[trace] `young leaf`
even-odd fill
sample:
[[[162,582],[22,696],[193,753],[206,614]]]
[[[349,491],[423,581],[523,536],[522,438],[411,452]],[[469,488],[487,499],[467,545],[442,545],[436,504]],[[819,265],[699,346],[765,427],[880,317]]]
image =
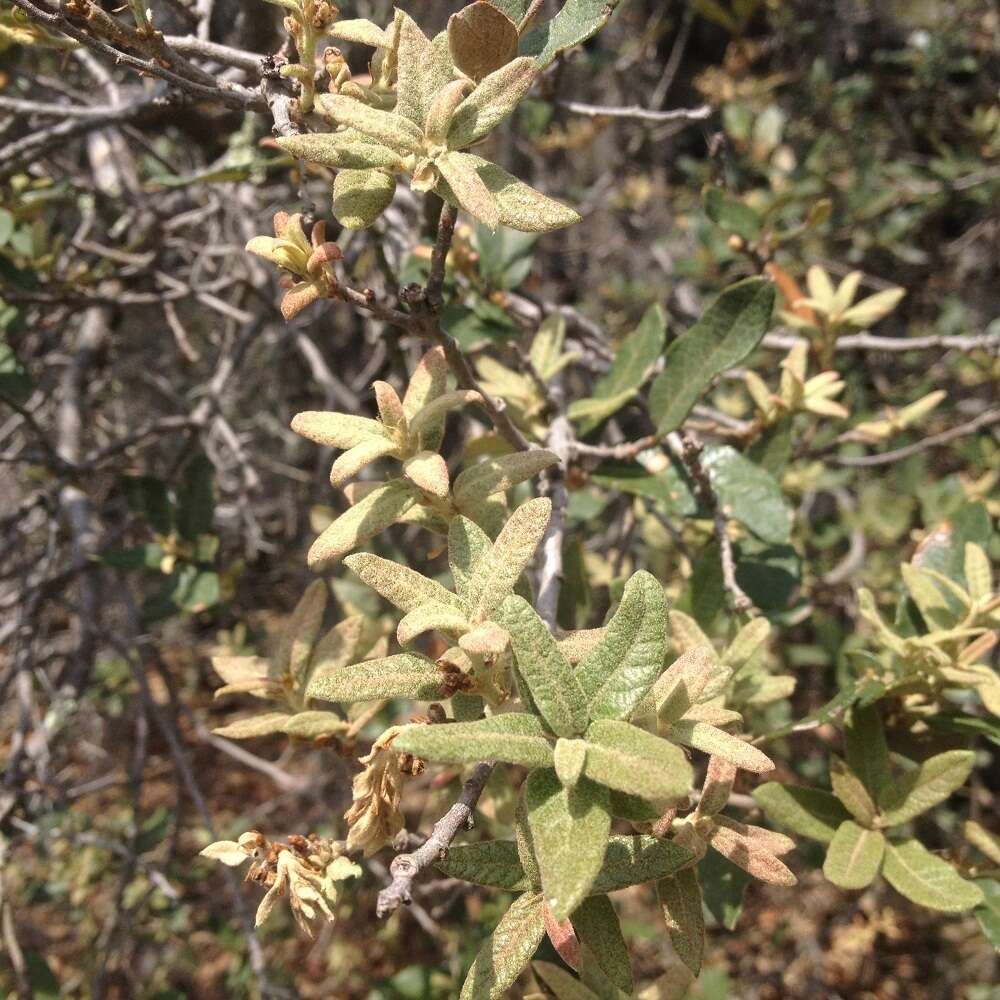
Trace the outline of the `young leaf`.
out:
[[[496,230],[499,224],[499,208],[492,194],[486,186],[475,168],[475,158],[457,151],[450,151],[437,158],[435,165],[441,177],[455,197],[460,207],[491,230]]]
[[[370,418],[343,413],[316,411],[307,411],[296,414],[290,425],[294,432],[318,444],[345,450],[352,448],[371,438],[389,440],[388,432],[379,421]]]
[[[588,744],[584,769],[585,776],[614,789],[652,799],[679,799],[688,794],[692,779],[691,765],[682,750],[673,744],[625,722],[613,720],[596,720],[588,727],[585,737]]]
[[[565,788],[553,770],[541,769],[529,774],[525,787],[525,802],[535,855],[539,865],[545,901],[556,920],[565,920],[586,896],[602,864],[610,828],[607,789],[583,779],[572,788]]]
[[[374,108],[352,97],[339,94],[320,94],[316,100],[317,107],[323,115],[338,125],[349,127],[402,154],[423,154],[423,133],[415,124],[399,114]]]
[[[740,768],[755,773],[762,773],[775,769],[773,761],[753,745],[707,723],[683,719],[669,726],[669,735],[684,744],[731,762]]]
[[[633,984],[629,951],[623,938],[619,920],[613,905],[606,895],[594,895],[584,900],[572,915],[572,923],[582,946],[590,951],[602,972],[615,987],[631,996]]]
[[[983,902],[983,891],[975,884],[960,877],[948,863],[932,854],[916,839],[911,838],[900,841],[890,841],[886,846],[882,871],[889,883],[904,896],[922,906],[939,911],[954,913],[970,910]]]
[[[334,462],[330,472],[330,483],[335,488],[340,488],[365,467],[380,458],[394,453],[398,454],[398,446],[391,440],[380,438],[369,438],[341,454]]]
[[[510,62],[486,76],[457,109],[453,117],[447,138],[449,149],[460,150],[477,143],[512,113],[533,84],[538,74],[538,66],[532,58],[522,57]]]
[[[864,888],[872,882],[878,872],[886,845],[884,835],[879,831],[865,829],[850,820],[846,820],[838,828],[829,846],[823,868],[824,875],[828,880],[841,888],[851,890]]]
[[[369,553],[358,553],[346,557],[343,562],[368,585],[402,611],[408,613],[425,604],[443,604],[460,611],[465,610],[462,601],[441,585],[404,565]]]
[[[399,623],[397,630],[397,639],[401,646],[409,645],[414,639],[429,631],[436,630],[455,635],[460,635],[469,629],[469,624],[464,613],[447,604],[431,603],[415,609],[407,614]]]
[[[719,374],[743,361],[760,344],[769,323],[775,296],[774,285],[762,278],[749,278],[728,288],[712,303],[698,322],[666,349],[664,370],[654,382],[649,395],[649,406],[659,434],[664,435],[679,427],[706,388]]]
[[[553,763],[553,750],[545,735],[541,722],[535,717],[526,713],[508,713],[470,722],[407,726],[402,730],[393,745],[395,749],[438,763],[467,763],[489,760],[518,764],[531,768],[551,767]]]
[[[460,509],[471,510],[483,499],[497,493],[504,493],[520,483],[532,478],[544,469],[559,462],[558,456],[553,452],[543,449],[533,449],[527,452],[518,452],[485,460],[465,470],[456,478],[453,491],[456,504]]]
[[[576,677],[588,700],[588,711],[591,719],[624,719],[629,717],[662,671],[665,654],[666,605],[661,584],[650,574],[642,571],[633,575],[626,584],[620,604],[608,625],[600,642],[576,669]]]
[[[657,894],[672,943],[680,958],[696,977],[700,974],[703,959],[705,939],[702,893],[696,866],[683,870],[657,883]]]
[[[606,24],[620,0],[567,0],[557,15],[550,21],[530,31],[523,40],[522,51],[535,56],[539,66],[543,68],[549,65],[559,53],[581,44],[591,38]]]
[[[408,698],[421,701],[432,701],[442,697],[441,687],[442,673],[434,661],[415,653],[402,653],[380,659],[368,660],[314,676],[307,689],[307,697],[333,702],[349,703],[397,698]]]
[[[283,732],[287,735],[303,739],[314,740],[321,737],[331,736],[344,731],[349,728],[349,724],[333,712],[317,711],[303,711],[290,716],[283,728]]]
[[[673,874],[694,860],[692,853],[685,848],[669,840],[648,836],[613,835],[609,838],[603,866],[593,884],[592,891],[595,895],[605,894],[646,882],[656,881]]]
[[[772,822],[785,827],[802,836],[824,843],[832,841],[837,828],[851,816],[839,800],[832,794],[816,789],[781,785],[776,782],[769,782],[753,790],[752,795],[764,813]]]
[[[513,841],[485,841],[472,844],[452,845],[445,856],[435,861],[435,866],[447,877],[459,879],[488,887],[514,892],[524,891],[531,888],[531,883],[519,859],[517,847]]]
[[[398,479],[383,483],[337,518],[316,540],[309,551],[307,559],[310,569],[317,571],[329,567],[351,551],[397,521],[415,505],[417,498],[415,488],[405,480]]]
[[[450,52],[456,68],[477,82],[508,63],[516,56],[519,42],[516,22],[487,0],[478,0],[450,17],[448,24],[448,36]]]
[[[663,724],[670,725],[678,721],[685,715],[702,699],[704,691],[711,677],[718,672],[729,672],[721,667],[711,647],[702,645],[687,650],[659,677],[651,691],[652,707]],[[679,617],[680,613],[671,614],[672,619]]]
[[[955,750],[936,755],[923,762],[900,781],[895,803],[882,811],[886,824],[897,825],[906,822],[944,801],[967,780],[975,762],[975,755],[973,751]]]
[[[462,989],[459,1000],[500,1000],[530,960],[544,935],[544,905],[541,893],[524,893],[517,898],[502,918],[475,958]]]
[[[716,825],[708,837],[708,841],[714,850],[755,878],[767,883],[787,887],[795,886],[797,878],[775,854],[769,841],[750,834],[746,828],[741,829],[742,824],[724,823],[725,817],[718,816]]]
[[[389,206],[395,194],[396,182],[394,176],[380,169],[352,170],[341,169],[335,178],[333,190],[333,213],[342,225],[350,229],[363,229],[373,224]],[[351,98],[351,103],[360,104]]]
[[[860,778],[839,757],[831,756],[830,769],[831,782],[834,793],[852,815],[862,826],[871,827],[876,814],[876,806]]]
[[[577,739],[565,739],[561,738],[556,741],[554,753],[554,765],[555,771],[562,785],[568,789],[575,787],[581,777],[585,763],[587,745],[585,741]]]
[[[697,811],[699,816],[713,816],[721,812],[728,804],[737,772],[737,765],[714,754],[710,758]]]
[[[497,617],[497,622],[510,633],[512,649],[516,658],[519,677],[524,681],[533,702],[550,728],[557,736],[570,737],[580,734],[587,725],[586,700],[572,669],[560,652],[548,628],[528,602],[522,597],[512,595],[505,600]]]

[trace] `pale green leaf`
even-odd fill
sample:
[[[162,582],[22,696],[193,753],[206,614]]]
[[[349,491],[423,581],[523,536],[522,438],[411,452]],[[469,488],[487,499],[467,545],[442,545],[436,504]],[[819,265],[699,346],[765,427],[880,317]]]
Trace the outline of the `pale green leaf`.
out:
[[[877,322],[894,310],[906,293],[904,288],[892,288],[877,293],[864,299],[849,309],[845,310],[839,317],[839,322],[850,324],[857,327],[867,327]]]
[[[886,846],[882,872],[891,885],[904,896],[919,905],[939,911],[954,913],[970,910],[983,903],[983,891],[975,884],[960,877],[951,865],[931,853],[917,840],[911,838],[901,841],[890,841]]]
[[[329,34],[339,39],[365,45],[376,48],[388,48],[390,40],[386,32],[377,25],[366,18],[336,20],[329,28]]]
[[[557,1000],[603,1000],[599,996],[563,968],[548,962],[536,961],[531,965],[537,975],[553,993]]]
[[[344,563],[370,587],[402,611],[408,613],[423,605],[431,603],[447,605],[459,611],[465,610],[462,601],[441,585],[404,565],[369,553],[358,553],[344,558]]]
[[[651,702],[650,711],[655,710],[663,725],[670,725],[678,721],[690,711],[702,698],[710,679],[717,673],[729,674],[728,669],[721,666],[711,646],[705,645],[688,649],[658,678],[650,693]],[[681,614],[674,611],[670,616],[673,623]]]
[[[460,635],[469,629],[469,623],[464,613],[447,604],[439,603],[430,603],[416,608],[408,613],[400,622],[397,629],[397,639],[402,646],[409,645],[413,640],[429,631],[436,630],[455,636]]]
[[[455,197],[459,206],[477,220],[493,231],[499,226],[499,209],[493,196],[486,186],[475,168],[475,159],[467,154],[452,151],[446,153],[435,160],[435,166]]]
[[[880,831],[866,829],[847,819],[838,828],[828,848],[823,870],[825,877],[840,888],[852,890],[864,888],[870,884],[878,873],[886,846],[885,839]]]
[[[851,816],[836,796],[818,789],[782,785],[776,782],[770,782],[756,788],[751,794],[764,813],[772,822],[785,827],[802,836],[825,843],[832,841],[837,828]]]
[[[889,755],[884,730],[879,712],[875,705],[863,706],[855,705],[851,708],[844,730],[845,755],[848,766],[861,780],[875,802],[880,802],[891,788],[893,781],[890,771]]]
[[[670,726],[668,732],[671,737],[684,744],[731,762],[741,769],[756,773],[763,773],[774,769],[774,763],[768,756],[748,742],[706,723],[682,719]]]
[[[649,407],[659,433],[663,435],[679,427],[710,383],[724,371],[741,363],[758,345],[766,332],[773,307],[775,292],[772,283],[760,278],[749,278],[728,288],[711,304],[697,323],[667,348],[664,369],[654,382],[649,395]]]
[[[582,774],[585,763],[587,745],[585,741],[577,739],[567,739],[561,738],[556,741],[554,753],[554,763],[555,771],[561,783],[567,788],[572,788],[577,784]]]
[[[306,411],[296,414],[291,423],[291,429],[296,433],[318,444],[341,449],[350,449],[370,439],[388,440],[388,433],[379,421],[366,417],[334,412]]]
[[[322,673],[313,678],[306,692],[308,697],[326,701],[348,703],[380,700],[399,697],[422,701],[432,701],[441,697],[442,673],[434,661],[415,653],[402,653],[378,659],[368,660]]]
[[[564,787],[555,772],[546,768],[533,771],[528,777],[525,787],[525,802],[534,851],[541,872],[542,890],[546,903],[557,921],[565,920],[586,896],[602,864],[611,823],[607,788],[582,779],[572,788]]]
[[[330,474],[330,483],[335,488],[339,488],[356,476],[362,469],[382,457],[398,453],[398,446],[391,440],[379,438],[370,438],[344,452],[334,461]]]
[[[376,142],[345,139],[341,133],[311,133],[279,137],[275,140],[280,147],[292,156],[323,165],[331,169],[365,170],[378,168],[395,173],[401,172],[405,166],[403,158],[394,149]]]
[[[423,150],[423,132],[411,121],[399,114],[374,108],[352,97],[339,94],[319,94],[316,99],[316,104],[320,112],[337,125],[349,127],[402,154],[421,154]]]
[[[735,668],[742,666],[754,656],[766,640],[771,630],[771,626],[767,619],[762,617],[758,617],[753,619],[741,628],[726,649],[722,657],[722,663]]]
[[[450,149],[461,150],[478,142],[510,115],[530,89],[538,75],[538,67],[534,59],[522,57],[513,60],[485,77],[457,109],[453,117],[447,138]]]
[[[891,825],[897,825],[910,820],[944,801],[968,779],[975,762],[975,752],[962,750],[953,750],[936,755],[923,762],[899,781],[895,802],[891,807],[883,810],[884,820]]]
[[[289,713],[279,712],[265,713],[245,718],[212,730],[214,734],[225,738],[237,740],[269,735],[282,732],[290,717]]]
[[[289,717],[283,728],[285,734],[297,738],[311,740],[336,734],[348,730],[349,724],[334,713],[315,710],[311,710],[297,713]]]
[[[333,212],[340,223],[350,229],[361,229],[372,225],[392,202],[396,187],[395,177],[381,170],[340,170],[336,176],[333,189]]]
[[[230,867],[237,867],[249,860],[250,856],[236,841],[220,841],[208,845],[199,852],[200,856],[216,860]]]
[[[275,667],[279,673],[287,673],[298,682],[303,678],[309,663],[313,647],[321,627],[326,607],[328,591],[326,583],[318,580],[311,583],[294,609],[285,628],[275,659]]]
[[[484,531],[474,521],[459,515],[450,522],[448,541],[449,563],[456,591],[460,598],[468,600],[477,562],[490,550],[492,543]]]
[[[964,552],[964,573],[970,596],[976,601],[985,600],[991,596],[993,591],[992,571],[990,561],[983,548],[975,543],[966,542]]]
[[[695,976],[700,974],[704,954],[705,934],[702,894],[696,866],[692,867],[657,882],[657,893],[671,941],[679,957]]]
[[[518,484],[532,478],[544,469],[559,463],[558,455],[545,449],[533,449],[526,452],[517,452],[484,460],[465,470],[456,478],[453,490],[455,501],[459,508],[468,510],[485,498],[494,494],[508,491]]]
[[[466,763],[491,760],[523,765],[529,768],[551,767],[553,763],[553,751],[540,721],[535,717],[526,713],[508,713],[474,721],[424,726],[420,725],[405,727],[393,743],[395,748],[438,763]]]
[[[683,751],[673,744],[622,721],[610,720],[596,720],[588,727],[585,738],[588,743],[584,774],[593,780],[617,790],[651,799],[679,799],[688,794],[692,780],[692,768]]]
[[[532,887],[520,861],[516,844],[512,841],[485,841],[472,844],[452,845],[445,856],[435,861],[435,866],[446,876],[493,888],[514,892],[523,891]]]
[[[830,768],[831,784],[835,795],[861,825],[868,827],[872,826],[876,813],[875,802],[862,781],[844,761],[835,755],[831,755]]]

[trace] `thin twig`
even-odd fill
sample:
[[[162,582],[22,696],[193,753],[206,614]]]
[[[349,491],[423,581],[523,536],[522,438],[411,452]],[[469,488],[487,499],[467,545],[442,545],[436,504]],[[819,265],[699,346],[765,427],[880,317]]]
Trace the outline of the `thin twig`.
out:
[[[637,106],[605,106],[593,105],[581,102],[560,100],[558,104],[572,113],[590,117],[619,118],[659,123],[681,121],[699,121],[707,119],[712,114],[713,108],[707,104],[695,108],[685,109],[674,109],[666,111],[642,108]]]

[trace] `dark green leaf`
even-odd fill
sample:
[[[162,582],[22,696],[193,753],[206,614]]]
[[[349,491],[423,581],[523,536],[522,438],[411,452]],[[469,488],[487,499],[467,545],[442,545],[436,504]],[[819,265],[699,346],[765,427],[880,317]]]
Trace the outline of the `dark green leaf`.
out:
[[[572,923],[581,945],[588,948],[605,976],[619,989],[628,994],[632,993],[633,985],[630,959],[627,946],[623,938],[619,920],[613,905],[606,895],[595,895],[583,901],[572,915]]]
[[[172,506],[169,499],[166,484],[153,476],[124,476],[120,482],[129,507],[136,515],[146,520],[153,530],[162,535],[170,534],[173,524]]]
[[[720,188],[709,186],[703,190],[703,204],[708,217],[727,232],[738,235],[748,242],[755,242],[760,237],[762,220],[756,212],[741,202],[728,196]]]
[[[446,876],[493,888],[516,892],[531,889],[531,884],[520,861],[516,844],[512,841],[486,841],[480,843],[451,846],[445,856],[435,862],[435,866]]]
[[[693,859],[691,852],[669,840],[648,836],[613,835],[609,838],[603,865],[593,884],[592,892],[596,895],[612,892],[635,885],[658,880],[673,874]]]
[[[657,894],[672,943],[680,958],[696,977],[700,974],[703,958],[705,940],[702,892],[696,867],[680,870],[677,874],[657,882]]]
[[[189,463],[185,470],[182,484],[177,493],[177,528],[183,538],[193,541],[200,535],[211,533],[214,519],[214,491],[213,482],[214,468],[205,455],[196,455]]]
[[[552,20],[529,31],[522,41],[521,53],[535,56],[541,67],[549,65],[559,53],[583,43],[597,33],[607,22],[620,0],[566,0],[560,11]]]
[[[729,446],[712,445],[704,449],[702,463],[717,494],[722,512],[727,516],[740,522],[764,541],[777,545],[789,543],[791,527],[791,514],[780,485],[771,475]]]

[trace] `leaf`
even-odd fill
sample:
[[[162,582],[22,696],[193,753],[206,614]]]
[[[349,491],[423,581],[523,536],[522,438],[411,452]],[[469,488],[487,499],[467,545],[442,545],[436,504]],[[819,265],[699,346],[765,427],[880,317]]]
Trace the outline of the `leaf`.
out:
[[[567,919],[588,893],[602,864],[611,823],[607,789],[583,779],[572,788],[565,788],[553,770],[539,769],[529,774],[524,791],[528,822],[531,833],[534,852],[541,873],[542,891],[547,905],[557,921]]]
[[[314,542],[307,556],[309,568],[316,572],[328,568],[354,549],[397,521],[415,505],[417,499],[414,487],[405,480],[397,479],[382,484],[337,518]]]
[[[660,880],[657,884],[657,894],[672,943],[680,958],[696,977],[700,974],[704,953],[705,935],[702,894],[697,869],[693,867],[683,870],[668,878]]]
[[[1000,883],[996,879],[986,878],[979,878],[975,883],[982,892],[984,897],[984,903],[977,907],[974,912],[984,935],[995,950],[1000,951]]]
[[[283,729],[284,734],[297,738],[313,740],[342,732],[349,728],[349,724],[333,712],[319,711],[303,711],[290,716]]]
[[[544,902],[539,893],[525,893],[516,899],[484,944],[474,960],[462,989],[459,1000],[500,1000],[530,960],[544,935]]]
[[[838,828],[829,846],[823,868],[825,877],[840,888],[852,890],[866,887],[873,881],[880,867],[886,847],[885,838],[881,832],[862,828],[851,820],[845,820]]]
[[[796,877],[775,854],[769,841],[746,835],[740,824],[723,823],[725,817],[715,817],[717,824],[707,838],[712,848],[728,860],[754,877],[769,884],[790,887],[797,883]]]
[[[552,992],[557,1000],[602,1000],[599,996],[564,969],[551,963],[538,961],[532,964],[532,968],[538,976]]]
[[[702,194],[703,204],[708,217],[727,232],[736,234],[748,242],[754,242],[759,238],[761,231],[761,219],[758,213],[740,201],[729,197],[718,187],[706,186]]]
[[[511,595],[504,602],[497,617],[497,622],[510,633],[511,647],[517,661],[518,675],[527,687],[532,701],[550,728],[557,736],[570,737],[580,734],[587,726],[586,699],[573,670],[560,652],[549,629],[528,602],[522,597]]]
[[[635,885],[658,880],[673,874],[693,860],[693,854],[685,848],[669,840],[650,836],[632,835],[613,835],[609,837],[603,865],[592,887],[592,892],[596,895],[617,891]]]
[[[762,278],[749,278],[728,288],[712,303],[698,322],[667,348],[664,369],[652,385],[649,396],[649,408],[660,435],[665,435],[680,426],[709,384],[724,371],[739,364],[758,346],[766,331],[774,304],[775,290],[771,283]]]
[[[451,846],[445,856],[435,861],[435,866],[447,877],[459,879],[488,887],[514,892],[523,891],[532,887],[520,861],[516,844],[512,841],[487,841],[479,843]]]
[[[289,673],[298,683],[302,680],[308,666],[314,644],[321,628],[327,603],[327,584],[318,580],[310,584],[290,616],[275,658],[275,665],[279,673]]]
[[[505,290],[513,290],[520,286],[530,274],[534,258],[534,250],[538,239],[538,235],[521,233],[505,227],[500,227],[494,232],[483,226],[477,228],[474,239],[474,244],[479,256],[478,263],[479,274],[489,286]]]
[[[457,200],[459,206],[480,222],[494,231],[499,224],[499,210],[495,200],[480,177],[468,154],[452,151],[444,154],[435,161],[435,166]]]
[[[579,222],[581,217],[575,210],[545,195],[524,183],[496,164],[471,154],[466,154],[468,161],[475,161],[473,166],[496,201],[500,224],[521,232],[538,233],[550,232]],[[434,192],[454,206],[461,207],[460,202],[445,180],[441,179]]]
[[[333,189],[333,213],[342,225],[350,229],[363,229],[373,224],[382,214],[392,201],[396,188],[396,181],[393,176],[380,169],[362,170],[340,170],[336,176]]]
[[[585,764],[587,743],[578,739],[565,739],[561,738],[556,741],[554,752],[554,763],[555,771],[562,785],[567,788],[573,788],[579,782]]]
[[[520,483],[533,477],[543,470],[559,462],[558,456],[552,451],[537,448],[526,452],[518,452],[484,460],[465,470],[456,478],[453,490],[455,501],[459,508],[468,510],[483,499],[497,493],[504,493]]]
[[[213,528],[215,503],[213,479],[216,469],[204,454],[197,454],[188,464],[185,469],[181,485],[177,491],[176,516],[176,525],[179,533],[185,540],[196,541],[200,535],[209,534]]]
[[[173,512],[166,485],[162,480],[152,476],[123,476],[120,483],[130,510],[147,521],[153,530],[162,535],[169,535],[173,526]]]
[[[403,470],[405,477],[426,493],[438,499],[448,499],[450,482],[447,464],[441,455],[433,451],[422,451],[404,461]]]
[[[964,547],[964,573],[969,593],[974,601],[987,600],[991,597],[993,590],[992,570],[989,558],[981,546],[967,542]]]
[[[464,516],[459,516],[450,521],[448,541],[449,561],[456,592],[462,599],[469,600],[470,585],[477,563],[491,549],[490,539],[478,525]]]
[[[401,646],[408,646],[413,640],[427,632],[437,630],[453,636],[461,635],[471,627],[464,613],[449,605],[444,604],[430,603],[415,609],[407,614],[399,623],[397,630],[397,639]]]
[[[652,799],[679,799],[688,794],[692,780],[692,767],[681,749],[668,741],[655,736],[625,722],[612,720],[596,720],[588,727],[585,738],[588,743],[584,774],[591,779],[614,789]]]
[[[883,725],[877,708],[873,705],[853,705],[844,729],[845,754],[848,766],[861,780],[875,802],[880,802],[891,788],[893,781],[890,771],[889,755]]]
[[[378,459],[387,455],[398,453],[398,446],[391,440],[380,438],[368,438],[340,455],[333,464],[330,474],[330,484],[335,488],[341,487],[348,482],[364,468]]]
[[[583,43],[595,35],[608,21],[621,0],[567,0],[557,15],[550,21],[528,32],[522,42],[522,51],[535,57],[541,69],[548,66],[559,53]]]
[[[358,553],[346,557],[343,562],[369,586],[402,611],[408,613],[423,605],[432,603],[447,605],[458,611],[464,610],[460,599],[441,585],[404,565],[369,553]]]
[[[622,932],[618,917],[613,905],[606,895],[594,895],[584,900],[572,915],[572,923],[582,946],[590,951],[602,972],[613,985],[631,996],[633,986],[630,957]]]
[[[237,740],[269,735],[281,732],[290,717],[289,713],[279,712],[255,715],[242,719],[225,726],[213,729],[215,735]]]
[[[352,97],[340,94],[319,94],[316,99],[316,104],[320,112],[337,125],[350,127],[403,155],[410,154],[423,155],[423,130],[400,114],[374,108]]]
[[[688,649],[669,666],[656,682],[651,691],[652,704],[649,709],[656,711],[661,722],[668,726],[678,721],[685,715],[702,699],[703,693],[713,675],[722,674],[728,676],[729,672],[727,668],[722,667],[710,645],[698,645]],[[674,628],[686,617],[680,611],[671,614],[671,623]]]
[[[715,851],[709,851],[698,866],[700,880],[705,908],[716,923],[730,930],[734,929],[743,911],[745,891],[751,880],[750,876],[742,869],[731,863],[721,854]]]
[[[638,392],[650,368],[662,353],[667,331],[667,316],[662,306],[655,304],[648,309],[636,329],[617,347],[611,369],[594,384],[593,398],[578,400],[570,405],[568,413],[571,419],[581,421],[580,434],[586,435],[596,428],[602,421],[615,412]]]
[[[275,140],[280,148],[294,157],[317,163],[332,169],[368,170],[378,168],[395,173],[404,170],[405,162],[398,152],[380,143],[347,139],[340,133],[314,133],[279,137]]]
[[[860,824],[866,827],[872,827],[876,813],[875,803],[862,781],[845,762],[832,754],[830,765],[830,776],[834,794]]]
[[[447,137],[448,146],[452,150],[464,149],[480,141],[513,112],[517,105],[530,89],[538,74],[538,66],[532,58],[522,57],[510,62],[486,76],[455,111]]]
[[[395,749],[408,752],[422,758],[440,763],[468,763],[486,760],[502,761],[531,768],[551,767],[553,763],[553,751],[540,721],[527,713],[508,713],[470,722],[407,726],[400,732],[393,744]]]
[[[599,643],[578,666],[575,675],[588,701],[588,712],[591,719],[627,719],[662,672],[665,654],[666,603],[661,584],[649,573],[641,571],[632,576],[626,584],[620,604],[609,622]]]
[[[516,23],[505,13],[486,0],[477,0],[449,19],[447,28],[450,52],[456,68],[477,82],[505,65],[516,57],[519,41]]]
[[[728,517],[740,522],[765,542],[778,545],[789,543],[792,517],[780,484],[768,473],[731,447],[714,445],[705,448],[702,454],[702,464],[718,497],[721,511]]]
[[[754,789],[752,796],[769,820],[802,836],[825,843],[831,842],[837,829],[850,815],[839,800],[832,794],[816,789],[782,785],[776,782],[769,782]]]
[[[894,806],[882,810],[886,824],[895,825],[907,822],[944,801],[968,779],[975,762],[974,751],[954,750],[934,756],[923,762],[900,781]]]
[[[432,701],[442,697],[441,687],[442,673],[435,662],[417,653],[401,653],[378,659],[368,660],[326,672],[313,678],[306,691],[307,697],[333,702],[349,703],[397,698],[408,698],[421,701]]]
[[[964,912],[982,904],[984,897],[979,886],[960,877],[948,863],[932,854],[916,839],[910,838],[902,841],[890,841],[886,846],[882,872],[891,885],[904,896],[919,905],[939,911],[953,913]]]
[[[838,320],[842,323],[860,327],[866,327],[874,324],[894,310],[906,293],[904,288],[892,288],[877,293],[864,299],[852,307],[842,312]]]
[[[230,867],[238,867],[247,861],[250,857],[236,841],[220,841],[208,845],[199,852],[199,856],[216,860]]]
[[[963,832],[967,841],[980,851],[996,865],[1000,867],[1000,837],[992,833],[975,821],[969,820],[963,824]]]
[[[291,429],[296,433],[316,443],[345,450],[356,446],[371,438],[388,439],[388,433],[380,422],[370,418],[343,413],[316,411],[307,411],[296,414],[291,423]]]
[[[768,756],[748,742],[706,723],[682,719],[670,726],[669,735],[684,744],[731,762],[741,769],[756,773],[763,773],[774,769],[775,765]]]

